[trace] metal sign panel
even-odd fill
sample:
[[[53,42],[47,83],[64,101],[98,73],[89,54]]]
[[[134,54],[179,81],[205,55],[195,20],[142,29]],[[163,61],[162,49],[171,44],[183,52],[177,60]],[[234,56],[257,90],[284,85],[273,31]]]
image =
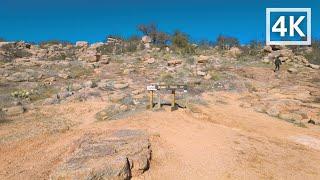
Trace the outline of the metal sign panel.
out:
[[[156,91],[157,90],[157,86],[155,85],[149,85],[148,87],[147,85],[147,90],[150,91]]]
[[[187,92],[187,86],[185,85],[149,85],[148,87],[147,85],[147,90],[149,91],[164,90],[184,90],[182,91]]]

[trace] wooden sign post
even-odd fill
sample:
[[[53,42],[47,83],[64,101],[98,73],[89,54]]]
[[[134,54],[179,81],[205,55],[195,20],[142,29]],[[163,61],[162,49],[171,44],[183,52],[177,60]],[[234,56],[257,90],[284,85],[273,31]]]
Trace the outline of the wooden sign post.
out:
[[[157,89],[156,85],[150,85],[146,87],[148,88],[147,89],[149,92],[149,106],[148,104],[147,109],[152,109],[154,105],[153,100],[154,91],[158,90]]]
[[[177,109],[175,97],[175,91],[173,88],[171,91],[172,97],[171,110],[172,111]]]
[[[152,109],[154,106],[153,99],[154,91],[158,91],[158,104],[157,108],[161,108],[161,96],[159,91],[162,90],[170,90],[172,95],[171,107],[171,111],[177,110],[178,109],[178,105],[176,103],[176,94],[175,94],[177,90],[182,90],[185,92],[187,92],[187,86],[185,85],[162,85],[152,84],[146,87],[149,92],[149,104],[147,105],[147,109]]]

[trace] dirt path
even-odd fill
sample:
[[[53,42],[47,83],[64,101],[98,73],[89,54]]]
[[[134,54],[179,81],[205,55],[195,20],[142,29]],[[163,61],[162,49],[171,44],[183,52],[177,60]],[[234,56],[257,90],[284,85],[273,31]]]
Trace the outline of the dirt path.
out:
[[[320,179],[320,158],[319,153],[320,131],[298,127],[291,124],[248,109],[240,108],[236,96],[226,94],[218,96],[225,98],[225,103],[215,103],[215,98],[209,96],[205,98],[211,103],[206,107],[202,107],[198,113],[193,113],[183,110],[172,112],[163,111],[157,112],[146,111],[126,119],[106,122],[95,122],[93,114],[97,111],[94,107],[82,113],[82,109],[87,105],[83,104],[73,111],[65,107],[59,107],[60,111],[68,110],[68,118],[85,117],[84,125],[80,125],[78,129],[73,129],[64,133],[53,135],[48,134],[27,141],[10,144],[0,148],[0,179],[4,178],[17,179],[24,177],[28,179],[37,178],[48,178],[51,171],[62,160],[64,156],[72,147],[72,140],[82,135],[88,131],[104,131],[118,129],[144,129],[151,134],[151,140],[153,153],[150,170],[136,179],[271,179]]]
[[[151,169],[141,179],[151,179],[244,179],[255,179],[259,178],[268,179],[318,179],[320,176],[320,159],[318,145],[320,141],[320,136],[319,131],[315,131],[308,129],[298,127],[291,124],[248,109],[241,108],[234,97],[227,97],[227,103],[224,105],[220,104],[216,105],[212,104],[202,110],[204,112],[197,114],[191,114],[182,110],[173,113],[165,112],[146,113],[123,121],[112,122],[113,127],[121,128],[125,127],[136,128],[143,128],[154,134],[153,151],[153,159]],[[300,142],[295,140],[305,136],[308,140]]]

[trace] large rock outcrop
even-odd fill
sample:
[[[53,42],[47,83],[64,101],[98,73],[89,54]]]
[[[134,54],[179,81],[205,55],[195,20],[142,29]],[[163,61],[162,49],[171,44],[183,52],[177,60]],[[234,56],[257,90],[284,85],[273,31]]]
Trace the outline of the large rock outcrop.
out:
[[[128,179],[133,176],[137,176],[141,174],[149,168],[149,164],[151,157],[151,151],[148,137],[144,131],[125,129],[116,131],[110,134],[106,132],[100,133],[92,133],[86,134],[75,142],[76,148],[52,174],[49,178],[53,179]]]

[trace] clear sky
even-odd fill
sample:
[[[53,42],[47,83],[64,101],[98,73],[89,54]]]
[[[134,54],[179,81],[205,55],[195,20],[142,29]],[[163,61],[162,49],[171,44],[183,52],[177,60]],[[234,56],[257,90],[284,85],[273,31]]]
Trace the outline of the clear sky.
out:
[[[159,1],[143,0],[0,0],[0,37],[10,40],[23,40],[35,42],[52,39],[66,40],[74,42],[78,40],[85,40],[90,42],[103,41],[107,35],[112,34],[120,35],[126,37],[138,33],[136,26],[142,23],[156,23],[161,30],[169,33],[178,29],[190,35],[195,41],[203,39],[214,40],[220,34],[232,36],[239,38],[242,43],[257,39],[260,40],[265,40],[265,8],[270,7],[287,7],[312,8],[312,36],[320,38],[320,0],[314,0],[210,0],[163,0]]]

